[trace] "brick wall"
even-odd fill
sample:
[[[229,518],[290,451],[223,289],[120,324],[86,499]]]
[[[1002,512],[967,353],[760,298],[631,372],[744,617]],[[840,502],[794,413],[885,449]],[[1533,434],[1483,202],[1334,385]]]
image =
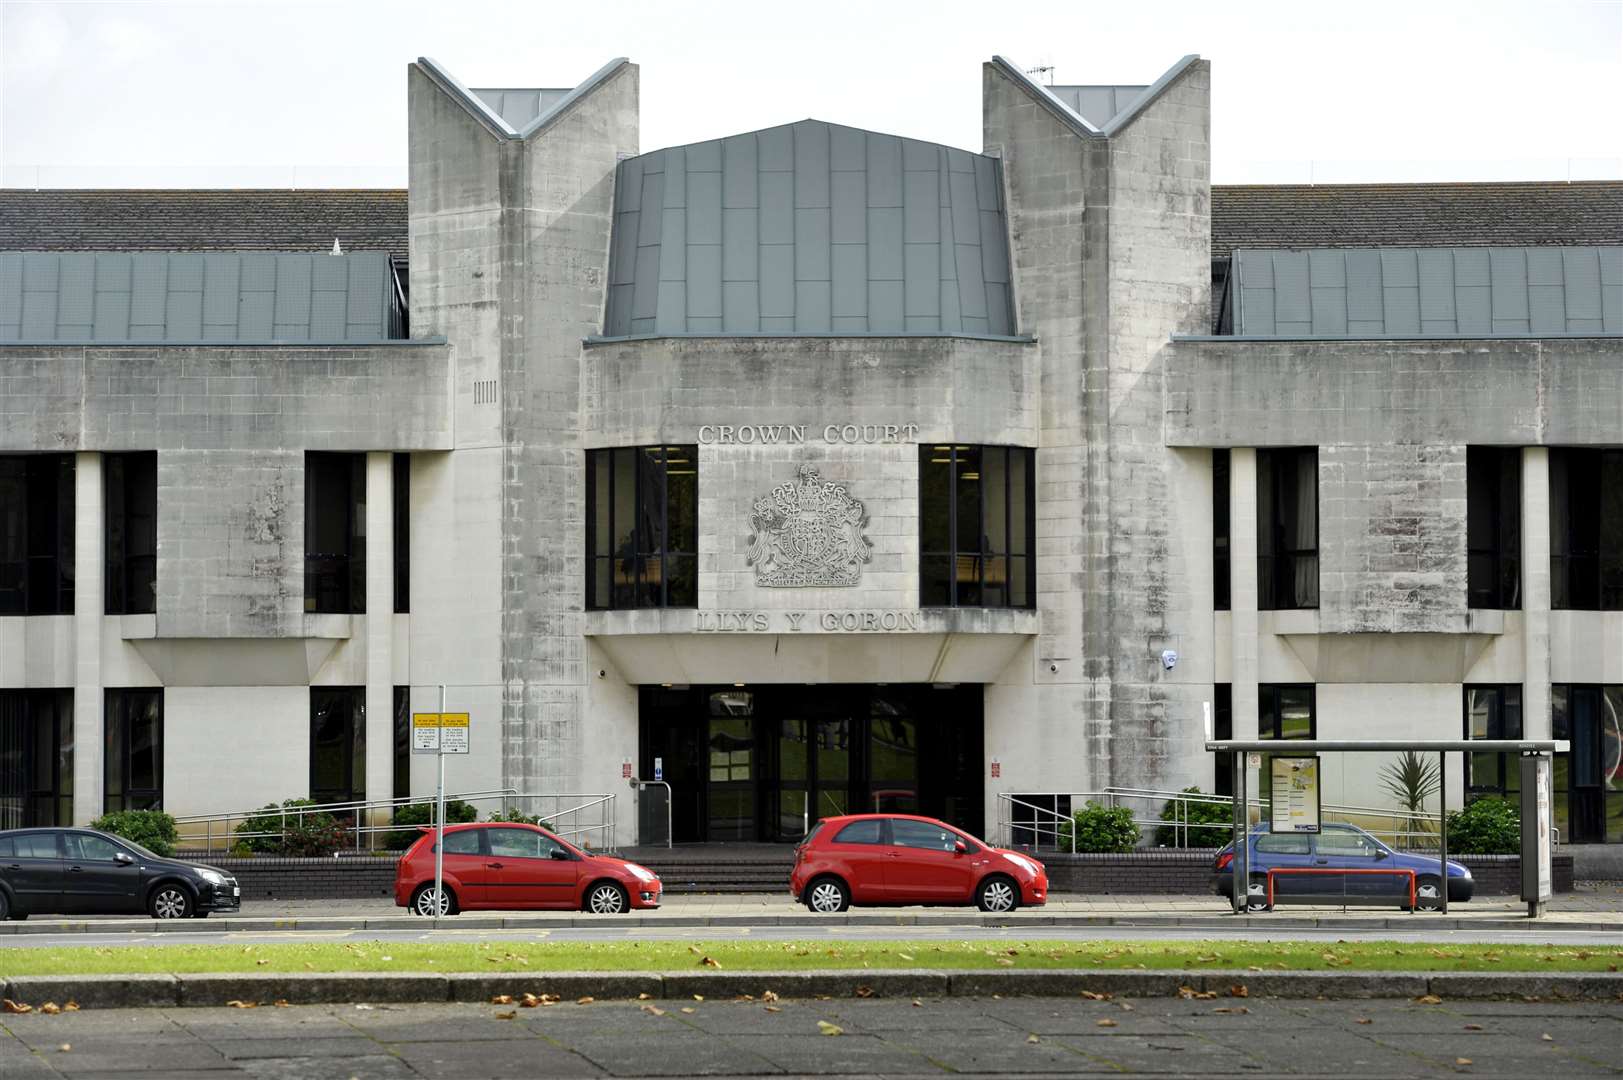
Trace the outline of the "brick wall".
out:
[[[360,899],[392,896],[397,859],[393,857],[347,857],[339,858],[213,858],[207,863],[238,878],[244,901],[318,899]]]

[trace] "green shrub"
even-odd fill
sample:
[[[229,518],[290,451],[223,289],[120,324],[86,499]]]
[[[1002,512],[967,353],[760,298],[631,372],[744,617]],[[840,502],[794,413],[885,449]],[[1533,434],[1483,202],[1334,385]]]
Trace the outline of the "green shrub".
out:
[[[1084,809],[1075,811],[1071,820],[1062,824],[1059,831],[1059,847],[1062,852],[1072,852],[1072,839],[1074,831],[1076,853],[1123,853],[1133,850],[1141,836],[1139,826],[1132,821],[1131,810],[1126,807],[1106,808],[1090,801]]]
[[[161,856],[172,856],[178,839],[175,818],[160,810],[129,810],[107,813],[91,822],[91,828],[125,838]]]
[[[418,827],[432,824],[434,814],[434,801],[404,805],[396,808],[391,819],[391,825],[406,827],[382,834],[384,848],[391,850],[405,850],[421,835]],[[446,824],[470,823],[477,820],[477,809],[465,801],[452,799],[446,801]]]
[[[1154,844],[1161,847],[1220,847],[1232,838],[1233,824],[1233,801],[1215,802],[1191,801],[1180,804],[1170,799],[1160,814],[1161,821],[1172,823],[1157,826],[1154,835]],[[1204,794],[1197,785],[1183,789],[1183,794],[1198,795]],[[1181,814],[1189,827],[1181,830],[1178,823]]]
[[[554,829],[553,824],[549,821],[536,816],[527,815],[515,808],[511,808],[504,813],[492,811],[486,819],[487,822],[508,823],[515,823],[536,825],[550,830]]]
[[[1518,854],[1520,850],[1521,831],[1518,806],[1508,801],[1495,798],[1482,798],[1468,804],[1463,810],[1449,814],[1447,824],[1449,854]]]
[[[345,846],[347,841],[344,827],[329,813],[322,811],[298,813],[293,812],[318,805],[309,799],[288,799],[279,804],[268,804],[257,814],[244,820],[234,830],[239,838],[236,848],[244,848],[251,853],[290,856],[326,856]],[[269,835],[253,836],[245,834],[264,833]]]

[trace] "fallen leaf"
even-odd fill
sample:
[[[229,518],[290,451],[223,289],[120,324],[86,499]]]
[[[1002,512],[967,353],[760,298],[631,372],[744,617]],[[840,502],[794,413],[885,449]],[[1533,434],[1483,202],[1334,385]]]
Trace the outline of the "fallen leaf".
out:
[[[256,1008],[258,1003],[246,1001],[238,999],[233,999],[226,1002],[227,1007],[242,1009],[247,1009]],[[359,1006],[358,1004],[357,1008],[369,1008],[369,1006]]]
[[[1369,1018],[1357,1018],[1355,1023],[1362,1025],[1369,1025],[1373,1023],[1373,1020]]]
[[[703,995],[697,994],[692,994],[692,1000],[702,1003],[705,999]]]
[[[685,1014],[695,1014],[697,1010],[690,1006],[685,1006],[680,1009],[680,1011]]]
[[[70,1052],[72,1048],[70,1043],[63,1043],[58,1046],[58,1051],[63,1053]]]
[[[1454,1060],[1457,1066],[1468,1066],[1473,1064],[1472,1058],[1458,1057]]]
[[[393,960],[392,956],[385,955],[380,958],[382,962],[389,962]]]
[[[639,993],[636,1000],[652,1000],[652,995],[645,993]]]
[[[828,1021],[820,1020],[817,1023],[821,1033],[826,1036],[838,1036],[844,1034],[844,1029]]]
[[[1034,1033],[1029,1035],[1026,1041],[1029,1044],[1035,1044],[1041,1041],[1037,1034]]]
[[[654,1016],[662,1016],[666,1014],[666,1010],[651,1004],[646,1004],[641,1007],[642,1011]]]
[[[771,990],[767,990],[762,993],[761,1000],[764,1002],[775,1002],[779,1000],[779,995],[775,992]]]
[[[584,1005],[594,1003],[595,999],[593,996],[587,995],[588,996],[583,996],[577,999],[577,1004]]]
[[[1439,996],[1431,994],[1425,994],[1414,999],[1414,1003],[1429,1005],[1440,1004],[1442,1000]]]
[[[1215,998],[1217,995],[1215,991],[1197,991],[1190,987],[1186,985],[1179,987],[1177,992],[1179,997],[1186,1000],[1206,1000]]]
[[[41,1006],[39,1011],[44,1014],[53,1015],[59,1014],[62,1010],[55,1002],[48,1001]]]
[[[273,1002],[273,1006],[277,1008],[287,1008],[291,1007],[289,1002],[285,999],[278,998]]]
[[[864,985],[860,985],[855,988],[854,993],[856,997],[863,998],[869,998],[873,997],[875,992],[871,986]]]
[[[64,1004],[62,1009],[66,1012],[79,1011],[80,1007],[77,1002],[73,1000],[70,1000]]]
[[[268,958],[261,958],[256,960],[256,966],[262,966],[266,965],[270,962]]]
[[[494,1018],[500,1020],[511,1020],[516,1018],[517,1013],[515,1009],[502,1012],[498,1012],[494,1014]]]
[[[715,960],[708,956],[703,956],[700,961],[700,965],[702,966],[719,969],[721,965]]]
[[[373,1006],[366,1004],[356,1004],[355,1009],[359,1011],[373,1011]]]
[[[922,1001],[919,999],[913,999],[911,1003],[914,1008],[922,1007]]]
[[[995,962],[1001,966],[1012,966],[1016,963],[1014,960],[1004,957],[998,957]]]
[[[1227,1014],[1249,1014],[1249,1007],[1241,1006],[1237,1007],[1217,1007],[1212,1010],[1214,1013]]]
[[[16,1014],[25,1014],[33,1011],[32,1006],[25,1003],[20,1003],[8,998],[4,999],[0,999],[0,1006],[5,1013]]]
[[[1108,1018],[1104,1018],[1096,1021],[1096,1026],[1105,1027],[1113,1027],[1118,1026],[1117,1022]]]
[[[897,955],[899,959],[910,962],[914,960],[914,956],[904,953],[898,953]]]
[[[1482,1025],[1471,1023],[1464,1024],[1464,1030],[1469,1031],[1483,1031],[1484,1029]]]
[[[1543,1033],[1540,1037],[1542,1041],[1554,1041],[1552,1036],[1548,1033]]]
[[[1229,996],[1239,998],[1247,998],[1249,993],[1248,987],[1244,985],[1231,985],[1228,991]]]
[[[513,1003],[513,995],[503,994],[495,996],[490,999],[490,1003],[494,1005],[508,1005]]]
[[[1080,992],[1080,996],[1086,1000],[1101,1001],[1108,1001],[1113,996],[1109,993],[1102,993],[1085,990]]]

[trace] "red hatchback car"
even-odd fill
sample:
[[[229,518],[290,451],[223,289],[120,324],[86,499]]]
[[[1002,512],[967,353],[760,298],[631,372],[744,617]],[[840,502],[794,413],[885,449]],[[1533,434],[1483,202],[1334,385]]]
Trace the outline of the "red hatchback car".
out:
[[[446,895],[438,905],[434,894],[435,832],[428,828],[398,862],[395,886],[395,903],[421,915],[451,914],[473,909],[563,909],[615,915],[636,908],[658,908],[661,894],[661,879],[648,869],[620,858],[585,852],[537,825],[492,822],[446,826],[443,871]]]
[[[868,814],[828,818],[819,822],[799,847],[790,883],[791,894],[815,913],[832,913],[846,910],[849,905],[957,905],[974,903],[986,912],[1008,912],[1021,905],[1043,905],[1049,888],[1043,864],[1024,854],[992,847],[938,820],[917,816]]]

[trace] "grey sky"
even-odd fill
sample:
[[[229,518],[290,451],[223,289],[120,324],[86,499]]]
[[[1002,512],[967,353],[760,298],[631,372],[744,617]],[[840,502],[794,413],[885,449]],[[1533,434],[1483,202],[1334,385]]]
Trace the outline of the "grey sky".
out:
[[[817,3],[425,0],[330,0],[324,3],[0,0],[0,183],[12,186],[403,186],[405,181],[405,64],[430,55],[470,85],[571,86],[617,54],[641,64],[643,150],[811,117],[975,149],[980,149],[980,64],[997,52],[1026,67],[1053,65],[1059,83],[1149,83],[1182,55],[1195,51],[1213,62],[1213,168],[1218,183],[1620,178],[1623,169],[1623,0],[1235,0],[1024,3],[821,0]]]

